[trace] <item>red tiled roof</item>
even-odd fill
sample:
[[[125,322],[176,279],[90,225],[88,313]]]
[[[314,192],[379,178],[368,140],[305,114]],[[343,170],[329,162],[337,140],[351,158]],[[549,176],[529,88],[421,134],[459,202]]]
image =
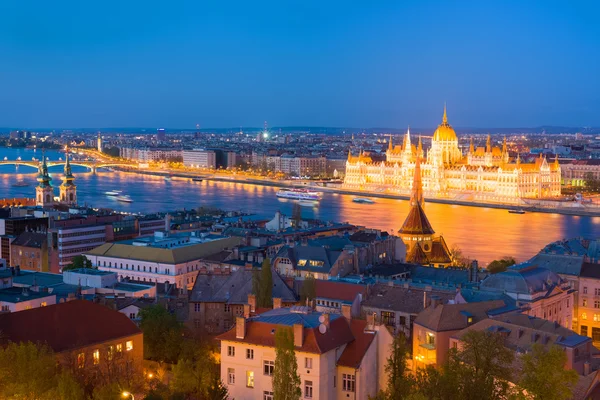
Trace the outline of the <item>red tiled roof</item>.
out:
[[[354,338],[351,328],[345,318],[339,317],[330,322],[330,327],[325,334],[321,334],[317,328],[304,328],[304,338],[302,347],[295,350],[311,353],[322,354],[342,345],[351,342]],[[244,340],[236,338],[236,327],[218,336],[218,340],[246,343],[268,347],[275,347],[275,329],[285,325],[280,325],[250,320],[246,320],[246,332]]]
[[[141,330],[126,315],[102,305],[83,300],[74,300],[69,302],[12,313],[0,314],[0,342],[24,342],[28,341],[46,343],[57,353],[125,337],[141,334]]]
[[[420,203],[416,202],[411,208],[408,215],[399,231],[398,232],[403,234],[418,235],[431,235],[435,233],[430,223],[427,218],[423,209]]]
[[[315,280],[316,292],[316,298],[324,298],[333,299],[350,302],[353,302],[357,295],[361,293],[363,301],[366,298],[367,292],[367,288],[365,285],[361,285],[349,283],[321,280]]]
[[[339,365],[354,368],[358,368],[375,337],[375,332],[365,332],[365,328],[367,324],[365,320],[350,320],[350,326],[355,340],[346,346],[337,363]]]

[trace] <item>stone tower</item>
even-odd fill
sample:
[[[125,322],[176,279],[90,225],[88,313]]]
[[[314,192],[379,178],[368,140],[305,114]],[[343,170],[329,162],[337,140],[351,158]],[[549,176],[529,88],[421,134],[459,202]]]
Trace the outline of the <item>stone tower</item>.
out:
[[[43,153],[41,162],[39,168],[38,176],[37,178],[38,184],[36,188],[36,205],[44,207],[47,206],[52,206],[54,203],[54,195],[53,188],[50,183],[52,179],[49,174],[46,160],[45,153]]]
[[[64,173],[63,182],[60,186],[60,202],[70,205],[77,205],[77,191],[76,186],[73,181],[74,181],[74,176],[73,176],[69,159],[69,153],[67,148],[66,156],[66,160],[64,168]]]

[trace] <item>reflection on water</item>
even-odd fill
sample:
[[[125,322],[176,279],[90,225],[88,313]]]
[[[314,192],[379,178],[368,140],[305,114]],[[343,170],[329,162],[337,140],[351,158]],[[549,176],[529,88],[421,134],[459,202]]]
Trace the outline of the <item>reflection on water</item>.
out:
[[[99,207],[108,207],[131,212],[150,212],[206,206],[247,211],[269,217],[279,210],[291,216],[294,201],[275,197],[278,188],[231,182],[215,182],[211,181],[193,182],[188,179],[173,178],[170,182],[158,177],[118,172],[99,171],[96,175],[87,172],[84,167],[73,166],[80,203]],[[502,256],[511,255],[520,260],[529,258],[549,242],[574,236],[596,237],[600,236],[600,217],[583,217],[536,213],[518,214],[509,214],[506,210],[427,203],[425,209],[430,222],[438,234],[443,234],[449,246],[458,245],[465,255],[485,263]],[[345,222],[396,232],[401,226],[408,212],[408,201],[392,199],[374,199],[376,204],[360,204],[352,201],[354,196],[324,193],[322,201],[317,206],[307,205],[302,207],[302,217]],[[16,175],[15,166],[0,166],[0,197],[34,197],[35,169],[20,166]],[[134,203],[122,203],[103,194],[113,190],[121,190],[133,199]],[[60,186],[62,169],[58,166],[50,169],[55,187]],[[11,187],[18,180],[31,181],[31,187]],[[20,149],[20,155],[25,159],[31,159],[30,151]],[[16,159],[17,156],[5,154],[0,150],[0,158]],[[56,161],[60,154],[48,152],[47,156]]]

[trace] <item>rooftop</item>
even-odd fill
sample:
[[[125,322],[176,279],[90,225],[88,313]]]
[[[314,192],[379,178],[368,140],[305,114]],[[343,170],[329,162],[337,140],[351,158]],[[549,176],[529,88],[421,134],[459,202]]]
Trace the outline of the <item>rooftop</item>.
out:
[[[466,328],[469,324],[468,319],[465,313],[467,313],[473,318],[472,323],[488,318],[489,311],[503,307],[505,307],[504,301],[500,300],[482,302],[458,304],[447,304],[437,305],[436,307],[430,306],[420,313],[415,320],[415,324],[420,325],[437,332],[459,330]]]
[[[26,288],[16,287],[10,287],[12,288],[0,289],[0,302],[13,303],[17,303],[29,301],[35,299],[39,299],[54,296],[54,295],[47,292],[38,292],[32,291]]]
[[[445,303],[454,299],[454,294],[449,292],[433,291],[426,291],[413,288],[406,288],[398,286],[390,286],[386,284],[375,284],[370,288],[370,292],[368,298],[362,302],[363,307],[368,307],[396,311],[400,311],[412,314],[417,314],[424,310],[429,303],[431,296],[437,296]]]

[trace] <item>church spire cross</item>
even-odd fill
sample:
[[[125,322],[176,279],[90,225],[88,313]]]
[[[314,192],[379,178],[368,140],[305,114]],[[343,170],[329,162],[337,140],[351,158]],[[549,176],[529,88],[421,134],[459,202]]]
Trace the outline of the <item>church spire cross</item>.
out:
[[[448,122],[447,115],[447,111],[446,102],[444,102],[444,106],[443,119],[443,124],[447,124]]]

